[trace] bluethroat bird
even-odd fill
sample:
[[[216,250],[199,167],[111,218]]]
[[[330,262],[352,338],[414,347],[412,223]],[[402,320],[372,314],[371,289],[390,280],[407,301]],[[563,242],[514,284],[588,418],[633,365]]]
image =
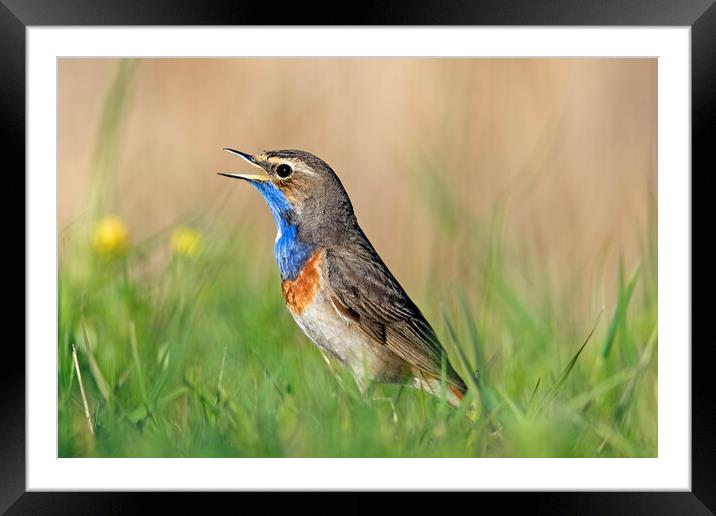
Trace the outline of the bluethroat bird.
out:
[[[445,373],[447,400],[453,405],[459,404],[466,391],[466,385],[450,364],[445,351],[429,323],[386,266],[358,224],[351,202],[339,178],[329,165],[310,153],[297,150],[268,151],[255,156],[232,149],[224,149],[263,171],[259,175],[226,173],[220,175],[247,181],[263,196],[273,216],[277,229],[274,251],[281,277],[282,292],[288,309],[301,330],[322,350],[350,369],[362,391],[373,382],[407,384],[439,396],[443,369]]]

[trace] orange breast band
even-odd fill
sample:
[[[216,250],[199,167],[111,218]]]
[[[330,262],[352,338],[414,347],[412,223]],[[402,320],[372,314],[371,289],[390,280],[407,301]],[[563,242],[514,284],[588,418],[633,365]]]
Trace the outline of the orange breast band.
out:
[[[282,281],[282,289],[285,300],[289,310],[295,314],[300,314],[310,305],[314,297],[320,286],[320,274],[318,268],[321,258],[321,251],[316,251],[306,262],[298,276],[293,280],[286,280]]]

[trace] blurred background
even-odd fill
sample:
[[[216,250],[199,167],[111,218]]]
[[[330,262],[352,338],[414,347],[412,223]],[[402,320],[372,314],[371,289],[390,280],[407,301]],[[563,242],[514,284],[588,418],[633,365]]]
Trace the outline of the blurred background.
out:
[[[653,59],[261,59],[60,59],[59,64],[59,302],[59,456],[656,456],[657,439],[657,61]],[[344,182],[362,227],[386,263],[435,328],[453,363],[464,377],[480,370],[479,385],[469,391],[480,404],[475,424],[432,399],[388,385],[383,391],[395,405],[366,402],[342,373],[327,366],[286,314],[273,255],[274,223],[258,192],[215,173],[248,171],[244,162],[220,150],[225,146],[251,153],[284,148],[307,150],[328,162]]]
[[[142,59],[131,72],[111,165],[113,203],[139,240],[173,223],[221,207],[221,217],[227,223],[250,220],[259,236],[263,258],[270,255],[274,231],[269,213],[255,190],[215,175],[216,171],[241,171],[244,164],[220,150],[226,146],[252,153],[270,149],[295,148],[310,151],[327,161],[341,177],[352,199],[361,225],[398,278],[420,282],[433,259],[431,245],[430,223],[420,202],[443,186],[448,196],[479,218],[488,216],[499,203],[505,203],[507,215],[505,233],[516,242],[528,243],[549,266],[568,274],[589,274],[604,260],[604,274],[613,275],[618,254],[630,259],[637,255],[649,210],[656,193],[657,62],[646,59]],[[59,223],[60,231],[85,214],[97,133],[104,103],[118,71],[118,60],[64,59],[59,64]],[[459,267],[440,267],[449,281],[459,276]]]

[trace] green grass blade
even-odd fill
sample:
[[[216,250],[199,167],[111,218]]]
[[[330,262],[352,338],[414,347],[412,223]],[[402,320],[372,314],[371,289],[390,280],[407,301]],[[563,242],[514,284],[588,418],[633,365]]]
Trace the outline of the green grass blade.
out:
[[[137,342],[135,325],[132,320],[130,323],[130,345],[138,382],[142,399],[148,411],[149,408],[149,398],[146,387],[142,365],[139,355]]]
[[[475,372],[487,382],[488,380],[488,372],[486,366],[482,344],[480,340],[477,325],[475,321],[475,317],[472,313],[467,299],[462,288],[458,288],[458,297],[467,326],[470,339],[475,355],[476,361],[474,374]]]
[[[619,328],[625,320],[628,306],[638,279],[641,268],[640,264],[637,265],[631,275],[626,285],[623,284],[623,268],[620,263],[618,278],[619,291],[618,292],[617,306],[611,320],[603,343],[600,352],[601,357],[606,360],[611,350]]]
[[[601,309],[595,321],[593,326],[584,341],[565,368],[559,376],[555,384],[546,395],[541,406],[547,401],[553,398],[559,389],[564,383],[576,364],[578,359],[593,335],[603,312]]]
[[[448,332],[457,355],[459,364],[461,369],[466,372],[463,377],[469,389],[472,389],[475,393],[479,393],[479,398],[488,414],[495,412],[500,404],[497,400],[495,395],[489,387],[484,383],[479,375],[468,374],[472,369],[467,360],[457,338],[457,334],[453,325],[443,307],[442,315],[448,329]]]
[[[100,392],[105,401],[109,402],[110,398],[110,388],[92,351],[84,317],[81,321],[82,340],[83,344],[82,349],[86,356],[89,364],[91,373]]]

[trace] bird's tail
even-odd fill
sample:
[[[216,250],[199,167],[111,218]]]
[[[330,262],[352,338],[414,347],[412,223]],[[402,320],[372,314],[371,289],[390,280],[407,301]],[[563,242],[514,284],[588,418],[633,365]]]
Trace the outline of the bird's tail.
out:
[[[467,391],[465,385],[459,386],[451,383],[448,387],[448,392],[447,400],[454,408],[460,405]]]

